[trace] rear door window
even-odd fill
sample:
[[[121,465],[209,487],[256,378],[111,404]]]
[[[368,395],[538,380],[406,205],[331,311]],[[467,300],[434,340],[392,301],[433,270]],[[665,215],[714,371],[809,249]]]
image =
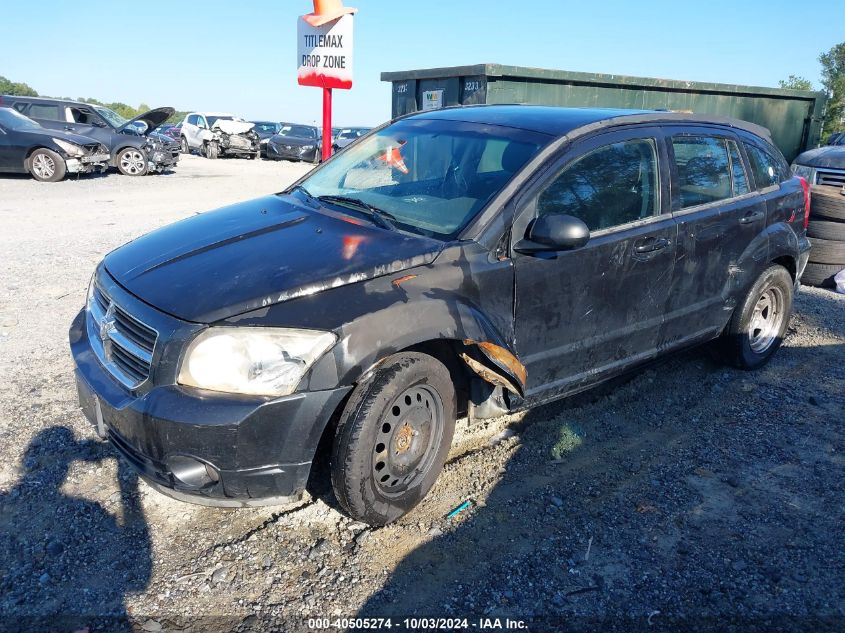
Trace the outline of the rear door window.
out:
[[[729,154],[733,184],[733,192],[736,197],[750,192],[750,188],[747,176],[743,162],[739,152],[737,144],[730,139],[727,144]]]
[[[739,194],[733,192],[735,188],[742,190],[743,169],[736,175],[739,180],[736,187],[733,183],[731,162],[728,149],[728,140],[720,137],[701,135],[685,135],[672,138],[672,145],[678,176],[678,188],[680,195],[681,208],[688,208],[727,199]],[[741,169],[741,161],[738,163]]]
[[[58,105],[40,104],[32,104],[27,115],[31,118],[55,121],[63,120],[60,114],[60,109]]]
[[[537,215],[560,214],[570,215],[581,219],[593,231],[614,227],[657,215],[659,207],[659,192],[656,143],[654,139],[636,139],[611,144],[595,149],[571,163],[540,193],[537,202]]]

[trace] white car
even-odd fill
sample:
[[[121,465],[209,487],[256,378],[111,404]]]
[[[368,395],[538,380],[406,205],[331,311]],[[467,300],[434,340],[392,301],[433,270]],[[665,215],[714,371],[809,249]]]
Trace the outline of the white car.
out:
[[[182,123],[181,130],[181,145],[183,154],[197,151],[211,160],[224,155],[244,155],[255,159],[260,157],[259,135],[253,130],[255,124],[244,120],[228,113],[212,112],[188,113]]]

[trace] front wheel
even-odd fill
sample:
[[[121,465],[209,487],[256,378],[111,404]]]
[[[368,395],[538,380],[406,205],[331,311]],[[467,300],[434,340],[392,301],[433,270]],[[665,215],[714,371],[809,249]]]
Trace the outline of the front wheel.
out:
[[[736,309],[722,337],[722,347],[726,361],[741,369],[755,369],[767,363],[781,345],[792,313],[793,295],[793,281],[787,270],[781,265],[773,265],[764,271],[748,292],[743,301]]]
[[[141,149],[130,147],[122,150],[118,153],[117,160],[117,165],[118,169],[122,174],[130,176],[142,176],[146,174],[148,169],[147,164],[146,155]]]
[[[331,464],[331,478],[336,497],[345,511],[353,518],[375,526],[390,523],[411,511],[431,489],[445,463],[454,433],[456,410],[455,390],[448,369],[436,359],[424,354],[408,352],[397,354],[387,359],[375,373],[356,387],[343,411],[334,440]]]
[[[205,153],[206,158],[211,159],[217,159],[219,155],[219,150],[218,146],[216,142],[207,142],[204,147]]]
[[[186,154],[190,154],[190,148],[187,140],[185,136],[181,137],[181,153]]]
[[[65,177],[66,171],[66,164],[64,159],[57,153],[51,150],[44,148],[40,148],[33,152],[28,161],[28,169],[31,175],[37,180],[44,182],[56,182],[61,180]]]

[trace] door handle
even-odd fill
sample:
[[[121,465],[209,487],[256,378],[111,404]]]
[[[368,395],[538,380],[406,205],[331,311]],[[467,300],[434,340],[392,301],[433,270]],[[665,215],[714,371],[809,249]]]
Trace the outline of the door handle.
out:
[[[75,128],[71,126],[67,125],[63,128],[67,131],[75,131]]]
[[[649,238],[635,244],[634,249],[636,253],[651,253],[665,248],[669,246],[670,240],[666,238],[661,238],[657,239],[653,238]]]
[[[757,211],[753,212],[750,212],[745,215],[739,220],[740,224],[749,224],[761,219],[765,217],[765,213],[761,211]]]

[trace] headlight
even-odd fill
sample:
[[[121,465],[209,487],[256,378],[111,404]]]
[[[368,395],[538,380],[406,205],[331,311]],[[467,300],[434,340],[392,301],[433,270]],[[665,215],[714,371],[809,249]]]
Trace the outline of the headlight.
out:
[[[305,373],[336,341],[334,333],[309,330],[276,328],[224,327],[211,327],[198,334],[189,345],[182,358],[178,379],[179,384],[217,391],[255,395],[282,396],[292,393]]]
[[[795,163],[791,167],[793,175],[802,177],[806,179],[808,183],[813,184],[813,181],[815,173],[815,169],[812,167]]]
[[[60,139],[54,138],[52,139],[68,156],[75,157],[79,157],[84,156],[85,150],[80,146],[70,142]]]

